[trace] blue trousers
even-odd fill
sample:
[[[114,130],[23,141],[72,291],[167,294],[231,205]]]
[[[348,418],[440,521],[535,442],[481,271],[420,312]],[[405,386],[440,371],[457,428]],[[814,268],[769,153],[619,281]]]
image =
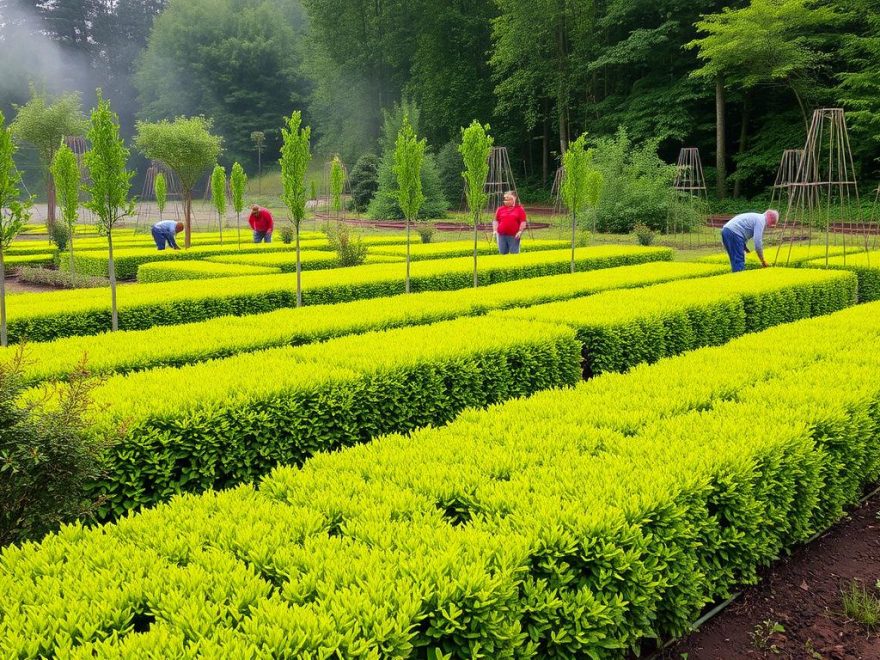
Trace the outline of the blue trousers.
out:
[[[264,232],[253,230],[253,242],[258,243],[263,242],[268,243],[272,242],[272,232]]]
[[[520,250],[520,240],[514,236],[502,235],[504,234],[498,234],[498,242],[499,254],[505,255],[508,254],[519,254]]]
[[[151,231],[152,236],[156,244],[157,250],[161,251],[165,249],[167,243],[173,247],[175,247],[169,239],[167,234],[160,229],[153,227]]]
[[[723,244],[730,260],[732,272],[740,272],[745,270],[745,261],[746,241],[740,236],[728,228],[723,228],[721,234]]]

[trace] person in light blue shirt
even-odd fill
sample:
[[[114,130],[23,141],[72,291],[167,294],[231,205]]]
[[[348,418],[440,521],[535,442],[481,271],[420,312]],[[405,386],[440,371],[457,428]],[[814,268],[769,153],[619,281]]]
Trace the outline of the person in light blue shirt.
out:
[[[723,226],[721,233],[722,242],[730,260],[732,272],[740,272],[745,270],[745,255],[748,250],[746,244],[749,239],[753,239],[755,251],[763,267],[769,266],[764,257],[763,244],[763,235],[766,227],[773,227],[778,223],[779,214],[777,210],[769,209],[763,213],[751,212],[736,215]]]
[[[164,220],[156,223],[150,229],[158,250],[162,251],[166,248],[166,242],[172,249],[176,250],[180,249],[176,242],[176,234],[180,232],[185,228],[183,222],[177,222],[170,220]]]

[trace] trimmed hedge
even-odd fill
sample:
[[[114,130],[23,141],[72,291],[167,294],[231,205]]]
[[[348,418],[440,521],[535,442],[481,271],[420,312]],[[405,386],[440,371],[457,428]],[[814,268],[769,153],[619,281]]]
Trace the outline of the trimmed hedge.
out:
[[[13,241],[10,246],[4,252],[4,256],[17,255],[26,255],[54,253],[55,249],[54,245],[50,242],[39,240],[41,241]]]
[[[239,264],[222,264],[205,261],[188,261],[172,262],[158,262],[144,264],[138,268],[137,281],[143,283],[160,282],[184,280],[276,274],[280,273],[281,269],[276,267],[258,266]]]
[[[279,468],[259,486],[186,497],[95,530],[71,526],[37,544],[4,549],[0,563],[0,652],[9,657],[176,657],[195,654],[224,657],[386,656],[405,657],[608,657],[639,648],[642,641],[682,634],[705,605],[728,595],[738,584],[757,581],[756,569],[835,521],[864,485],[880,477],[880,354],[877,350],[877,303],[785,326],[618,375],[607,375],[570,390],[556,391],[465,415],[446,427],[392,437],[310,460],[302,469]]]
[[[72,337],[28,345],[24,376],[32,383],[64,377],[75,369],[84,354],[88,355],[88,367],[93,374],[124,372],[160,366],[180,365],[262,349],[323,341],[337,336],[452,319],[459,316],[478,315],[490,310],[535,304],[593,294],[605,290],[643,286],[672,280],[713,275],[724,271],[723,267],[682,262],[654,262],[645,264],[520,280],[479,288],[445,292],[429,292],[291,309],[286,308],[259,315],[224,317],[176,326],[161,326],[139,331],[123,331],[92,336]],[[12,356],[16,348],[0,349],[0,356]]]
[[[241,264],[253,266],[277,267],[282,273],[291,273],[296,271],[296,256],[295,251],[286,251],[282,253],[262,254],[247,254],[210,257],[206,260],[221,264]],[[325,250],[312,249],[301,251],[301,270],[315,270],[335,268],[340,267],[337,253]],[[366,255],[365,264],[392,263],[401,263],[401,258],[388,255],[374,255],[370,252]]]
[[[647,288],[597,294],[591,297],[495,313],[499,317],[563,323],[577,329],[579,339],[584,345],[584,372],[587,377],[609,371],[623,371],[641,362],[653,362],[661,358],[704,346],[718,345],[744,333],[758,331],[779,324],[837,311],[855,303],[857,299],[858,280],[851,273],[777,268],[660,284]]]
[[[859,282],[859,298],[861,302],[880,300],[880,251],[872,251],[829,258],[826,263],[826,258],[809,261],[805,265],[812,268],[828,268],[852,271],[857,275]]]
[[[55,254],[50,252],[43,252],[41,253],[31,253],[4,255],[4,263],[7,268],[13,268],[24,265],[50,265],[54,263]]]
[[[142,228],[142,233],[135,234],[128,231],[115,231],[113,237],[114,249],[118,247],[132,248],[136,247],[151,248],[155,249],[155,245],[150,232],[150,227]],[[89,238],[76,238],[74,244],[75,251],[82,249],[84,251],[107,251],[107,237],[91,237]],[[220,244],[220,232],[194,232],[191,237],[192,247]],[[238,241],[235,229],[228,229],[223,234],[224,245],[237,247]],[[321,240],[325,239],[324,233],[316,231],[302,231],[300,240]],[[252,244],[252,232],[243,221],[242,236],[242,245]],[[183,234],[179,235],[181,247]],[[279,243],[281,239],[276,239]]]
[[[791,243],[778,246],[765,246],[764,255],[768,263],[781,267],[796,267],[804,264],[809,261],[820,257],[824,258],[826,254],[826,245],[817,243],[812,243],[805,245],[797,245]],[[729,256],[725,253],[702,257],[696,260],[703,263],[729,264]],[[761,264],[753,249],[746,256],[746,269],[760,269]],[[828,246],[827,251],[830,257],[844,254],[844,246]],[[846,253],[852,253],[865,250],[856,246],[846,246]]]
[[[218,316],[261,313],[284,307],[295,307],[295,275],[281,275],[194,280],[185,287],[170,288],[164,284],[136,284],[119,289],[118,305],[120,329],[136,329],[198,321]],[[67,336],[99,333],[110,327],[110,305],[105,290],[84,290],[16,295],[7,302],[10,341],[44,341]],[[312,272],[303,277],[303,298],[306,305],[332,303],[398,294],[404,291],[404,272],[401,264],[378,264]],[[570,252],[564,250],[539,252],[510,256],[491,256],[482,258],[479,265],[481,282],[485,284],[568,272]],[[413,291],[462,289],[472,285],[472,259],[458,258],[417,262],[412,265],[411,279]],[[588,270],[671,259],[673,251],[668,248],[629,246],[601,246],[577,249],[576,258],[578,270]]]
[[[473,255],[474,241],[453,241],[424,244],[420,243],[413,243],[410,247],[410,256],[411,260],[433,259]],[[531,252],[552,249],[563,249],[571,245],[570,241],[551,239],[527,239],[522,242],[522,252]],[[371,253],[391,255],[405,257],[406,245],[386,246],[372,249]],[[478,254],[483,255],[498,254],[498,245],[491,241],[481,240],[477,246]]]
[[[378,434],[446,423],[467,406],[482,406],[550,387],[573,385],[579,380],[578,361],[580,348],[571,329],[549,324],[481,318],[454,320],[432,325],[345,337],[310,346],[272,349],[175,369],[165,368],[110,377],[93,391],[95,411],[91,432],[102,437],[119,437],[105,455],[105,477],[95,485],[95,493],[106,499],[101,512],[110,516],[167,499],[178,492],[221,488],[257,478],[279,463],[299,463],[314,453],[369,440]]]

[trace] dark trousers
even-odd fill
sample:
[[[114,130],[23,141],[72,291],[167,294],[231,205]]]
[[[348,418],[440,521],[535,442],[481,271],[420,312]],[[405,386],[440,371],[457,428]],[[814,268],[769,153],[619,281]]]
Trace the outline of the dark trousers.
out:
[[[728,228],[723,228],[721,234],[723,244],[730,260],[732,272],[740,272],[745,270],[745,263],[746,241],[740,236]]]

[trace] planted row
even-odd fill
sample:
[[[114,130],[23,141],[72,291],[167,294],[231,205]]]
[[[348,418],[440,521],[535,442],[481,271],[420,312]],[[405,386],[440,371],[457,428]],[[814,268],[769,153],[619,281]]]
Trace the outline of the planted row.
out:
[[[838,256],[847,253],[853,253],[865,250],[857,246],[827,246],[823,244],[810,242],[806,245],[797,245],[793,243],[782,244],[778,246],[765,246],[764,251],[765,259],[771,264],[782,267],[797,267],[820,257],[824,259],[826,252],[830,256]],[[725,253],[720,253],[699,258],[698,261],[705,263],[729,264],[729,256]],[[754,269],[761,268],[761,263],[753,249],[746,256],[745,264],[747,269]]]
[[[832,257],[828,259],[823,258],[808,262],[806,265],[811,267],[836,269],[852,271],[857,275],[859,282],[859,298],[861,302],[880,300],[880,251],[872,251],[842,256]]]
[[[879,304],[870,304],[819,319],[787,325],[620,375],[610,374],[576,387],[465,414],[444,428],[391,437],[310,460],[302,469],[280,468],[259,486],[186,497],[96,530],[69,527],[33,546],[6,548],[0,559],[0,650],[12,657],[65,656],[176,657],[194,653],[231,657],[382,656],[405,657],[610,657],[637,651],[643,641],[681,634],[705,605],[727,595],[738,584],[756,580],[756,569],[835,520],[866,484],[880,476]]]
[[[480,315],[491,310],[530,305],[593,294],[605,290],[644,286],[666,281],[717,274],[723,267],[681,262],[656,262],[645,264],[526,279],[451,292],[426,292],[325,305],[281,309],[264,314],[235,317],[226,316],[199,322],[173,326],[160,326],[144,330],[62,338],[49,342],[28,344],[25,377],[31,383],[63,377],[73,371],[85,354],[90,372],[96,374],[139,370],[152,367],[180,365],[278,346],[306,344],[344,335],[447,320],[461,316]],[[0,350],[0,355],[12,356],[16,349]]]
[[[168,287],[165,283],[127,285],[119,294],[119,328],[138,329],[197,321],[224,315],[256,314],[295,305],[296,276],[282,274],[254,277],[223,278],[191,281],[184,287]],[[110,328],[110,306],[106,292],[98,290],[79,290],[53,293],[23,294],[11,297],[7,304],[10,341],[43,341],[75,335],[96,334]],[[404,288],[402,266],[398,264],[379,264],[312,272],[303,277],[303,296],[305,304],[326,304],[402,293]],[[567,272],[569,267],[570,251],[544,251],[510,257],[495,255],[480,260],[480,282],[486,284]],[[472,285],[472,260],[465,258],[417,262],[412,267],[412,286],[415,291],[461,289]],[[634,246],[600,246],[576,250],[577,270],[589,270],[672,259],[672,249]]]
[[[209,261],[221,264],[243,264],[255,266],[269,266],[279,268],[280,272],[289,273],[296,271],[297,258],[295,252],[287,251],[281,253],[229,255],[208,258]],[[339,259],[335,252],[314,249],[309,251],[302,251],[300,255],[300,262],[302,270],[314,270],[340,267]],[[365,264],[391,263],[399,263],[402,259],[394,256],[375,254],[370,250],[365,259]]]
[[[264,266],[256,266],[241,264],[224,264],[205,261],[167,261],[163,262],[146,263],[139,267],[137,277],[138,282],[145,283],[163,282],[196,279],[207,279],[277,274],[281,272],[281,268]]]

